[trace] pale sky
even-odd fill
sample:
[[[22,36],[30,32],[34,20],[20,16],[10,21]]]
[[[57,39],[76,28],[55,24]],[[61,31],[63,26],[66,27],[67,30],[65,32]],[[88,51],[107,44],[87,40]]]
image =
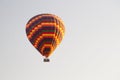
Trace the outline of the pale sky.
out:
[[[0,0],[0,26],[1,24],[0,34],[0,80],[120,80],[120,0],[47,0]],[[50,59],[50,63],[44,63],[43,58],[35,48],[31,44],[28,40],[26,36],[25,29],[26,24],[29,19],[34,16],[43,13],[49,13],[54,14],[60,17],[64,21],[66,30],[64,38],[60,45],[56,49],[53,54],[49,57]]]

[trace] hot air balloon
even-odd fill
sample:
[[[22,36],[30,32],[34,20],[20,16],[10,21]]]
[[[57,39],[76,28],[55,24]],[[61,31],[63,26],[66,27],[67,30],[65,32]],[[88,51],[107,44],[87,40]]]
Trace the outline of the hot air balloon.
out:
[[[41,55],[45,57],[44,60],[44,62],[49,62],[50,60],[48,58],[53,52],[60,43],[62,40],[64,36],[65,30],[63,22],[58,16],[51,14],[41,14],[37,15],[31,18],[26,25],[26,31],[27,37],[28,39],[35,48],[39,51]]]

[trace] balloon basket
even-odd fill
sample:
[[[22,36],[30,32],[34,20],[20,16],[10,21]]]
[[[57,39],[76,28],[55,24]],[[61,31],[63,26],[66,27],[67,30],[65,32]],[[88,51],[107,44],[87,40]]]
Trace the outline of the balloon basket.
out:
[[[47,57],[46,59],[45,57],[44,62],[50,62],[50,61]]]

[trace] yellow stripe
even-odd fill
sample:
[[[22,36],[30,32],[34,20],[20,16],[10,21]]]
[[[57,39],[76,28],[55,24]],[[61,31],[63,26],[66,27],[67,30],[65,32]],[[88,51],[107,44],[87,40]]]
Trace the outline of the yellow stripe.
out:
[[[34,22],[42,17],[48,16],[51,17],[52,16],[54,18],[58,19],[58,21],[60,21],[63,25],[64,23],[58,16],[51,14],[43,14],[39,16],[38,15],[35,19],[34,17],[29,23],[28,22],[26,28],[27,28]]]
[[[51,50],[48,56],[54,51],[52,44],[44,44],[42,48],[39,50],[44,54],[43,52],[44,48],[49,47],[51,48]]]
[[[36,27],[32,29],[28,36],[29,39],[31,39],[34,34],[37,30],[43,26],[47,26],[52,25],[58,28],[59,31],[60,29],[60,33],[63,35],[61,37],[65,36],[64,35],[64,31],[60,26],[55,23],[41,23],[41,24],[36,26]]]
[[[42,17],[43,16],[39,16],[35,18],[33,18],[28,24],[27,22],[26,28],[29,28],[31,24]]]
[[[34,47],[38,48],[36,47],[38,47],[38,43],[41,42],[39,41],[45,37],[51,37],[55,38],[55,39],[57,46],[60,42],[55,35],[56,34],[42,34],[42,35],[38,37],[34,44],[33,43]]]

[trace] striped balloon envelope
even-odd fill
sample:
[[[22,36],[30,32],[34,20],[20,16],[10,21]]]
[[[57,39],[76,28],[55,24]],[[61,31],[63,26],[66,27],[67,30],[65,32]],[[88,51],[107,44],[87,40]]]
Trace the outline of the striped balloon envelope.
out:
[[[49,61],[48,57],[52,54],[55,49],[60,43],[64,36],[65,30],[63,22],[58,16],[51,14],[40,14],[38,15],[37,15],[31,18],[26,25],[26,32],[28,40],[32,43],[32,44],[41,54],[41,55],[45,57],[44,62],[49,62]]]

